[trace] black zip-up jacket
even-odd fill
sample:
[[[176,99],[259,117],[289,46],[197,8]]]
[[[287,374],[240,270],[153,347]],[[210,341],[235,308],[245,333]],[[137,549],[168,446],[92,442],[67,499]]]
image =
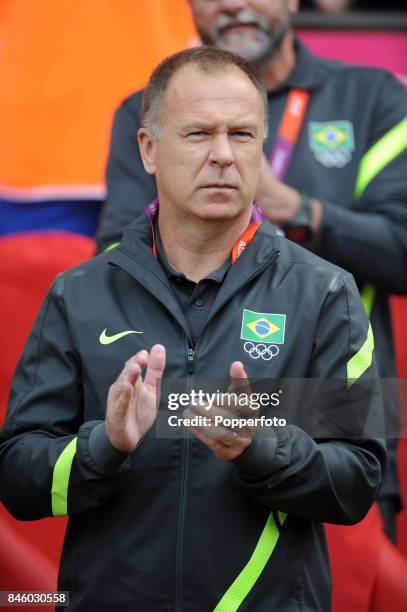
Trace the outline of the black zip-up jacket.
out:
[[[371,332],[352,276],[278,235],[266,220],[224,279],[194,351],[188,325],[161,266],[153,256],[150,223],[143,214],[127,229],[121,246],[58,276],[43,304],[14,375],[6,421],[0,437],[0,499],[14,516],[23,520],[66,514],[70,515],[60,568],[59,589],[71,592],[71,611],[106,610],[139,610],[145,612],[189,612],[245,610],[255,612],[328,611],[330,607],[330,575],[322,521],[352,525],[365,515],[377,494],[386,461],[385,444],[379,439],[323,439],[316,441],[293,423],[275,430],[274,436],[256,439],[235,462],[220,462],[198,438],[157,438],[154,426],[130,456],[117,450],[103,437],[91,451],[89,440],[104,420],[108,390],[122,369],[124,362],[137,351],[161,342],[168,349],[164,379],[188,378],[227,379],[231,360],[241,359],[250,378],[369,378],[376,375]],[[245,349],[241,331],[244,308],[256,313],[285,315],[285,335],[280,339],[279,352],[271,360],[253,359]],[[130,330],[139,331],[106,344],[101,339]]]
[[[269,93],[269,135],[263,148],[268,157],[274,143],[289,91],[293,88],[303,88],[310,91],[310,99],[299,136],[284,182],[303,193],[320,200],[324,207],[323,221],[311,248],[315,253],[350,272],[355,278],[370,318],[375,338],[377,365],[380,377],[393,378],[396,372],[388,295],[407,293],[407,99],[405,87],[386,71],[346,64],[314,56],[297,39],[296,44],[297,61],[294,70],[283,86]],[[98,237],[99,251],[119,240],[125,227],[141,212],[144,203],[156,197],[155,180],[144,171],[137,143],[137,131],[140,126],[141,91],[124,99],[115,116],[106,175],[108,198]],[[387,475],[379,496],[399,498],[396,468],[396,440],[391,440],[391,468]],[[347,137],[345,141],[337,139],[337,146],[322,144],[318,137],[318,129],[340,128]]]

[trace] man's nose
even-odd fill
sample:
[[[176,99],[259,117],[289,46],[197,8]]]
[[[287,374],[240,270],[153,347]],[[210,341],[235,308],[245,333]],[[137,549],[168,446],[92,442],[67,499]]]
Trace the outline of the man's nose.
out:
[[[211,144],[211,148],[209,158],[210,163],[222,167],[226,167],[231,165],[234,161],[234,156],[232,148],[229,139],[228,134],[216,134],[213,138]]]
[[[219,9],[225,13],[234,15],[243,10],[248,9],[250,4],[249,0],[218,0],[219,4]]]

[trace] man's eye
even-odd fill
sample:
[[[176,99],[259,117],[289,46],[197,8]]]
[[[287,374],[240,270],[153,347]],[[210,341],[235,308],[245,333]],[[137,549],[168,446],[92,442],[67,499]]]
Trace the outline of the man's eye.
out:
[[[240,139],[244,140],[248,140],[252,138],[253,138],[253,134],[249,132],[243,131],[235,131],[231,133],[233,134],[232,135]]]
[[[188,134],[188,136],[202,136],[207,134],[207,132],[205,131],[193,131]]]

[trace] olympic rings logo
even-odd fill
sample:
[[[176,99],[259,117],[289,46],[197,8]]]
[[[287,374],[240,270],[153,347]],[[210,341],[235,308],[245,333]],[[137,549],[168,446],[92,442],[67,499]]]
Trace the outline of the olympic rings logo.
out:
[[[249,355],[253,359],[257,359],[261,357],[262,359],[267,361],[278,355],[279,351],[279,347],[275,345],[257,344],[250,342],[245,342],[244,349]]]

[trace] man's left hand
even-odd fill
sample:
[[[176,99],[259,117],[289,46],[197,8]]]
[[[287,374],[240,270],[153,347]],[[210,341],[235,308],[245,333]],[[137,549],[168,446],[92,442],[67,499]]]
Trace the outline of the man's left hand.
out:
[[[215,425],[214,418],[218,416],[229,419],[234,418],[243,419],[256,417],[258,411],[252,409],[248,406],[241,406],[234,404],[226,408],[213,405],[208,411],[204,405],[195,406],[191,405],[183,411],[183,416],[189,419],[197,416],[206,417],[210,424],[197,427],[189,427],[190,431],[212,450],[218,459],[225,461],[236,459],[252,442],[255,432],[255,428],[246,426],[234,429],[223,425]],[[250,392],[249,380],[241,362],[236,361],[231,364],[230,371],[231,383],[227,393],[244,394],[249,396]]]
[[[295,217],[299,211],[301,198],[301,194],[297,191],[279,180],[273,175],[268,161],[264,154],[263,155],[255,200],[262,210],[266,218],[274,225],[281,228]],[[312,199],[311,226],[312,231],[316,232],[321,222],[322,216],[322,204],[318,199]]]
[[[292,220],[299,211],[300,203],[300,194],[294,189],[281,182],[273,175],[266,157],[263,155],[257,189],[255,197],[256,203],[259,205],[267,219],[271,221],[275,226],[281,227],[288,222]]]

